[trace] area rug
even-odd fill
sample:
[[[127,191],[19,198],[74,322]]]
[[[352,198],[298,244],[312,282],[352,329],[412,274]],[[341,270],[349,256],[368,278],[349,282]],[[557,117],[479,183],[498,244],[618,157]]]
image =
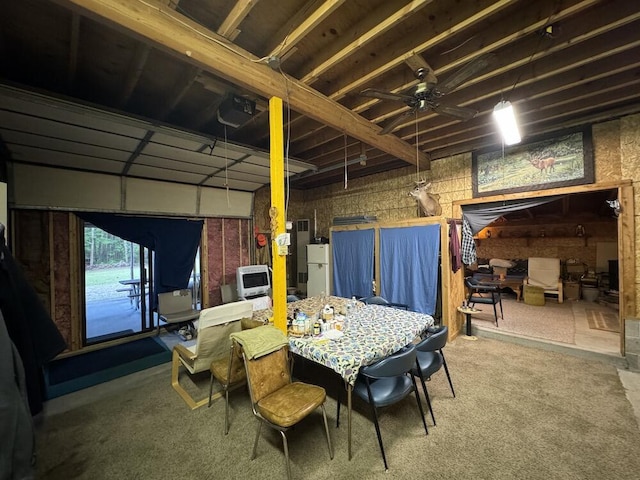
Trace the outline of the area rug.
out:
[[[471,316],[473,325],[487,329],[511,333],[536,338],[570,344],[575,344],[575,323],[572,305],[568,302],[559,304],[554,300],[549,301],[543,306],[527,305],[523,301],[517,302],[513,299],[503,297],[502,301],[503,305],[504,317],[498,319],[498,328],[495,324],[492,306],[476,305],[479,311]],[[498,305],[498,316],[500,317],[500,310]]]
[[[148,337],[141,339],[75,356],[53,361],[45,369],[44,373],[46,398],[51,399],[101,383],[164,363],[171,361],[171,352],[163,342],[153,337]]]
[[[619,321],[616,314],[587,309],[585,311],[588,320],[589,328],[613,332],[619,332]]]

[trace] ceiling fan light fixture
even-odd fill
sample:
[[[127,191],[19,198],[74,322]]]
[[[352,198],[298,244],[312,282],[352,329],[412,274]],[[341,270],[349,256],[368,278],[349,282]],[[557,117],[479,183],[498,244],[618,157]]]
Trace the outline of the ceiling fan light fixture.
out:
[[[500,101],[494,108],[493,115],[503,139],[505,145],[511,145],[519,143],[521,141],[521,137],[517,123],[514,110],[510,102],[508,101]]]

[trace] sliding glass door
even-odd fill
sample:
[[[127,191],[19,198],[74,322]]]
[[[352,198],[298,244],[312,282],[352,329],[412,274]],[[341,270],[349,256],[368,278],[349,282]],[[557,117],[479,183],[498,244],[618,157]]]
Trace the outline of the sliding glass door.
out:
[[[85,311],[83,340],[85,345],[93,344],[124,337],[154,329],[154,322],[149,295],[152,290],[152,253],[149,249],[111,234],[87,222],[84,227],[84,293]]]

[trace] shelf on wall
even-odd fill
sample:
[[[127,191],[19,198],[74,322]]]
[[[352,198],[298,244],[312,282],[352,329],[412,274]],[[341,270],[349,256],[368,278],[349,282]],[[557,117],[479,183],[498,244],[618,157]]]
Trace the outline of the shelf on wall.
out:
[[[526,237],[522,236],[523,237],[482,237],[484,238],[474,237],[474,239],[479,246],[483,241],[496,242],[503,242],[524,241],[526,246],[530,246],[534,240],[557,240],[561,239],[563,240],[570,239],[577,240],[581,246],[587,246],[588,240],[588,236],[576,237],[578,236],[530,236]],[[521,244],[520,242],[517,243]]]

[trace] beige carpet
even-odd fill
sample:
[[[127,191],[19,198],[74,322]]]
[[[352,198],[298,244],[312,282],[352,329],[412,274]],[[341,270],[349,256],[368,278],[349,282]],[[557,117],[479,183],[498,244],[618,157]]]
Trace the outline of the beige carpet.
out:
[[[346,423],[335,429],[335,401],[329,398],[327,409],[336,455],[329,461],[320,414],[314,414],[289,434],[293,479],[426,479],[637,479],[640,471],[640,431],[615,368],[607,364],[478,337],[473,343],[460,338],[444,348],[458,398],[452,398],[444,372],[437,373],[428,384],[438,424],[425,436],[413,398],[381,411],[381,427],[391,471],[385,473],[373,426],[364,405],[356,401],[353,431],[353,460],[347,461]],[[51,412],[55,407],[60,413],[46,417],[38,430],[38,478],[47,480],[98,479],[285,479],[281,440],[277,433],[264,427],[255,461],[249,461],[256,425],[245,388],[232,393],[231,429],[228,437],[223,435],[224,402],[218,401],[211,407],[190,411],[169,385],[169,364],[129,380],[124,390],[113,389],[118,381],[56,399],[61,402],[46,406]],[[318,374],[317,379],[328,379],[332,395],[339,383],[334,377]],[[89,403],[71,408],[82,396],[93,398]],[[302,373],[315,376],[309,368]]]
[[[518,302],[510,298],[503,298],[504,319],[499,317],[500,313],[498,304],[498,327],[495,326],[495,320],[492,307],[488,305],[475,305],[480,311],[472,315],[472,323],[480,327],[512,333],[570,344],[574,344],[575,328],[574,316],[571,302],[565,302],[559,305],[556,300],[547,301],[544,306],[527,305],[523,302]]]
[[[600,330],[619,333],[620,332],[618,316],[616,314],[589,309],[586,309],[585,311],[590,328]]]

